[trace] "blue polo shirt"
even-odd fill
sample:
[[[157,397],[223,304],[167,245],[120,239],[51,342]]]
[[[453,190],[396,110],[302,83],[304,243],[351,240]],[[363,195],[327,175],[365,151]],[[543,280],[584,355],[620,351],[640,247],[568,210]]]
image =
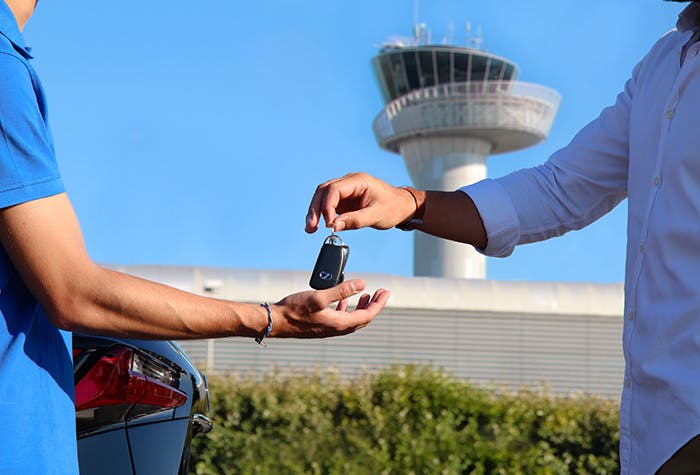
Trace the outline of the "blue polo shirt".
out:
[[[4,423],[0,435],[0,474],[78,474],[75,425],[74,393],[70,335],[59,330],[50,323],[21,279],[5,252],[0,247],[0,418]],[[0,0],[0,208],[6,207],[64,192],[55,157],[53,143],[47,120],[47,112],[43,89],[29,61],[31,57],[12,13],[4,1]]]

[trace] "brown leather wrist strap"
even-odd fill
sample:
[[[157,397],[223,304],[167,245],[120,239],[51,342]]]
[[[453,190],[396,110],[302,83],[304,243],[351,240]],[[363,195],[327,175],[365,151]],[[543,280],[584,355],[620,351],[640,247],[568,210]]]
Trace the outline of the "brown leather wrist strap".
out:
[[[413,215],[407,220],[403,222],[396,225],[396,228],[404,231],[408,231],[413,230],[418,226],[422,224],[425,211],[425,205],[419,205],[419,201],[414,188],[407,186],[402,186],[401,188],[409,193],[412,197],[414,201],[416,208]]]

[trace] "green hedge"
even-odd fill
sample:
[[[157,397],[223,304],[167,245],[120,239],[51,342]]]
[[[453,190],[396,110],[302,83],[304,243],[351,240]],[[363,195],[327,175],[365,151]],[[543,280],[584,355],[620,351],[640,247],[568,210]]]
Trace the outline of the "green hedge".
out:
[[[530,390],[513,394],[481,389],[426,367],[396,367],[348,381],[332,373],[290,376],[272,373],[254,378],[215,378],[210,381],[214,432],[196,438],[193,449],[192,471],[197,474],[514,474],[619,474],[617,449],[619,437],[617,404],[613,401],[590,397],[553,398]]]

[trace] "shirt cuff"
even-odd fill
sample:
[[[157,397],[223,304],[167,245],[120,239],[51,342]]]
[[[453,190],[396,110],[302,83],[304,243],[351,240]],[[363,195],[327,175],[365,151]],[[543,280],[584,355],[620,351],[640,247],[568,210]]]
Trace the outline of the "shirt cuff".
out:
[[[495,257],[505,257],[511,254],[519,241],[520,233],[520,225],[518,215],[509,195],[498,181],[491,179],[486,179],[459,189],[468,195],[476,206],[484,225],[487,235],[487,247],[482,249],[477,248],[477,251],[485,255]]]

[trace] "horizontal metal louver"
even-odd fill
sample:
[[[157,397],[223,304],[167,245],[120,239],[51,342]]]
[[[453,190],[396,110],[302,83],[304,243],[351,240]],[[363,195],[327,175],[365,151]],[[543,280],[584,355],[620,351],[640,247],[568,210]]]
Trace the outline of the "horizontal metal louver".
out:
[[[621,351],[621,319],[596,316],[518,315],[504,315],[389,309],[369,327],[352,335],[325,340],[274,340],[265,352],[246,339],[232,338],[209,342],[197,341],[180,343],[191,356],[205,354],[207,346],[214,350],[208,361],[214,361],[213,372],[245,373],[275,368],[292,371],[335,368],[343,375],[350,376],[395,364],[424,364],[439,368],[454,376],[476,383],[504,387],[514,390],[524,386],[541,390],[545,385],[552,394],[583,392],[615,397],[619,395],[624,368]]]

